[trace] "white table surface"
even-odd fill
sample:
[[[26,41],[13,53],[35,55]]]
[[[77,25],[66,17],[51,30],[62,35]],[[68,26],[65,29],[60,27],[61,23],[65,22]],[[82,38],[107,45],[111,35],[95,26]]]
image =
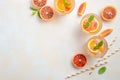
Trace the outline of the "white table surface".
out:
[[[49,22],[45,22],[40,20],[37,16],[32,17],[31,15],[32,11],[28,8],[31,6],[31,0],[0,0],[0,80],[64,80],[66,76],[77,71],[82,70],[80,69],[75,69],[71,64],[72,56],[81,51],[87,55],[87,54],[83,48],[83,47],[88,39],[94,35],[88,35],[82,32],[79,25],[82,17],[78,17],[77,15],[77,11],[78,7],[84,0],[75,0],[75,4],[76,4],[74,9],[70,14],[63,16],[56,16],[54,17],[56,18]],[[101,31],[107,28],[113,28],[113,33],[105,39],[108,41],[108,45],[117,35],[117,39],[116,41],[113,45],[108,52],[109,53],[116,49],[120,47],[120,1],[118,0],[85,0],[88,2],[87,9],[86,8],[85,14],[90,13],[95,13],[99,15],[100,14],[100,10],[105,6],[110,4],[116,7],[118,11],[117,17],[116,17],[114,21],[108,22],[104,22],[103,20],[103,27]],[[119,60],[120,56],[119,52],[107,60],[109,63],[105,66],[107,66],[107,70],[105,74],[101,75],[97,75],[97,70],[94,71],[92,75],[89,76],[88,73],[83,74],[72,78],[67,80],[119,80],[120,78],[120,62]],[[86,68],[91,66],[97,61],[88,56],[88,64],[84,67]],[[48,0],[48,1],[47,5],[54,6],[53,4],[54,0]]]

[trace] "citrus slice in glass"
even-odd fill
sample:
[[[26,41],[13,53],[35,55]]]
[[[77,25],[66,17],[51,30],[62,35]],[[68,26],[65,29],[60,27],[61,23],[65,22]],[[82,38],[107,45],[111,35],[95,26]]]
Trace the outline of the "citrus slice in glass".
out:
[[[69,13],[73,10],[74,6],[74,0],[55,0],[54,4],[55,4],[56,11],[61,14],[65,14]]]

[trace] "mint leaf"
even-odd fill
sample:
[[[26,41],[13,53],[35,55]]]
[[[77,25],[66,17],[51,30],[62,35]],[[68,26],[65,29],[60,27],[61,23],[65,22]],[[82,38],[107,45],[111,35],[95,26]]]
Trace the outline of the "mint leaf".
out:
[[[32,12],[32,16],[33,16],[37,13],[36,12],[37,11]]]
[[[88,19],[87,24],[86,22],[85,28],[87,28],[91,25],[90,24],[94,19],[94,15],[91,15]]]
[[[103,67],[99,69],[98,74],[102,74],[105,73],[105,72],[107,68],[105,67]]]
[[[88,18],[88,22],[91,23],[94,19],[94,15],[92,15]]]
[[[34,11],[38,11],[38,9],[33,7],[30,7],[30,9]]]
[[[63,0],[64,5],[66,6],[70,6],[70,2],[69,4],[66,0]]]
[[[89,23],[88,21],[85,26],[85,28],[88,28],[90,24]]]
[[[94,50],[96,50],[100,48],[103,44],[103,41],[100,41],[94,48]]]
[[[41,20],[40,12],[38,10],[38,16]]]

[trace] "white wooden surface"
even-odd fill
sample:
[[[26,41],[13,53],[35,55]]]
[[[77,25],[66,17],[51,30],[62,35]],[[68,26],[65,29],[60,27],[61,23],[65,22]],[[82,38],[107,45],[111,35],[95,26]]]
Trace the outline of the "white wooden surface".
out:
[[[55,19],[50,22],[46,22],[42,21],[36,16],[32,17],[31,14],[32,11],[28,8],[31,6],[31,0],[0,0],[0,80],[64,80],[64,78],[68,75],[77,71],[81,69],[75,69],[71,64],[72,57],[78,52],[82,52],[86,54],[88,58],[88,63],[85,67],[85,68],[90,66],[94,64],[97,60],[93,59],[85,53],[84,47],[83,47],[88,39],[94,35],[88,35],[82,32],[79,25],[82,17],[78,17],[77,15],[77,11],[78,7],[84,0],[75,0],[75,7],[73,11],[69,14],[64,16],[56,16]],[[120,4],[119,0],[86,0],[88,3],[87,8],[85,14],[90,13],[95,13],[99,15],[101,9],[105,6],[110,4],[116,7],[118,11],[118,14],[114,21],[110,22],[103,22],[103,27],[101,31],[107,28],[113,28],[114,30],[112,34],[108,37],[106,39],[109,44],[116,35],[118,37],[116,41],[108,53],[114,50],[115,49],[120,47],[120,20]],[[112,57],[108,60],[109,63],[105,66],[107,66],[107,70],[105,74],[100,76],[97,74],[97,70],[93,72],[92,76],[88,76],[88,73],[71,78],[70,80],[119,80],[120,76],[119,77],[120,71],[120,61],[119,63],[120,54],[118,53]],[[54,6],[53,4],[54,0],[48,0],[47,6],[48,5]]]

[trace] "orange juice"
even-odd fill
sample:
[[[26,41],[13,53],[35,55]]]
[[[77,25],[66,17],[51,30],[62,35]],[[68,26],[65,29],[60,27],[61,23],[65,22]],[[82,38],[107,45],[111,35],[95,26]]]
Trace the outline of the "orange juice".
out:
[[[54,4],[55,4],[56,11],[61,14],[67,14],[71,12],[73,10],[74,6],[74,0],[55,0]]]
[[[102,26],[102,22],[100,18],[98,18],[100,17],[95,14],[91,13],[86,15],[82,18],[82,19],[80,23],[81,29],[85,32],[89,34],[93,34],[97,33],[101,30]]]

